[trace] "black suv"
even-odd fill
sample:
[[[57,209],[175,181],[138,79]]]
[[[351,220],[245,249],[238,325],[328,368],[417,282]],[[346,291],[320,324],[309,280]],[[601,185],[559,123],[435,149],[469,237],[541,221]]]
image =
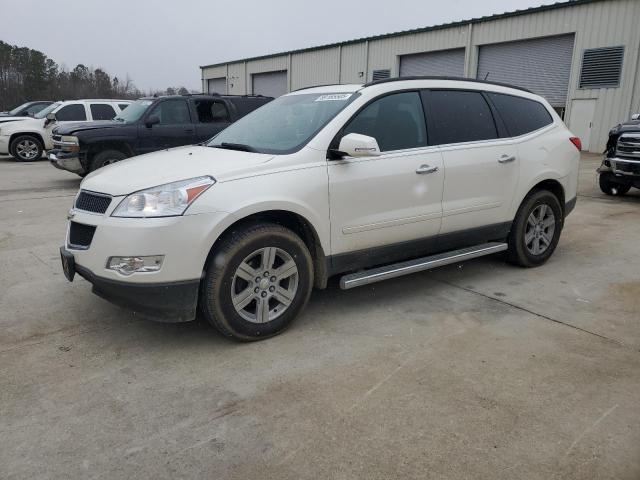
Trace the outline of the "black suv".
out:
[[[48,157],[53,166],[84,176],[88,173],[109,164],[134,156],[169,148],[200,143],[209,139],[240,118],[273,99],[269,97],[259,96],[228,96],[196,94],[142,98],[133,103],[113,120],[76,123],[57,126],[52,133],[54,148],[48,152]]]
[[[619,124],[610,131],[603,161],[598,169],[599,177],[599,186],[606,195],[625,195],[631,187],[640,188],[640,115],[634,115],[631,121]]]

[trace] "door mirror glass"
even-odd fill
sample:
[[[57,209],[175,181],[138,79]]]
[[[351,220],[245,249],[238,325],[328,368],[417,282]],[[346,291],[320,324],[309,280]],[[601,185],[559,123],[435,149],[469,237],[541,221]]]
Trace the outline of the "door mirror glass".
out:
[[[158,124],[160,123],[160,119],[158,115],[152,115],[148,117],[145,123],[145,124],[147,128],[151,128],[153,125]]]
[[[341,154],[353,157],[360,157],[379,156],[381,153],[377,140],[372,137],[355,133],[349,133],[341,138],[338,149]]]

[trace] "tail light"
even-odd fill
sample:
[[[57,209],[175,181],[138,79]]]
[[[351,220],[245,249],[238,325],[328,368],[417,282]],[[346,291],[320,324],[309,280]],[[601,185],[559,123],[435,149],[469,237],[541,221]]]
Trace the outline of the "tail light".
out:
[[[582,151],[582,144],[580,138],[576,137],[570,137],[570,140],[578,150],[578,151]]]

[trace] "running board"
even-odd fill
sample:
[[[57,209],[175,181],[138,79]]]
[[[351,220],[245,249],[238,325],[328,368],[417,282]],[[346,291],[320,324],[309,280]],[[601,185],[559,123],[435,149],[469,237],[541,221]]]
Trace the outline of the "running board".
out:
[[[507,250],[508,246],[507,243],[491,242],[483,244],[408,261],[401,262],[345,275],[340,280],[340,285],[341,289],[349,289],[405,275],[436,268],[442,266],[460,262],[483,256],[488,255]]]

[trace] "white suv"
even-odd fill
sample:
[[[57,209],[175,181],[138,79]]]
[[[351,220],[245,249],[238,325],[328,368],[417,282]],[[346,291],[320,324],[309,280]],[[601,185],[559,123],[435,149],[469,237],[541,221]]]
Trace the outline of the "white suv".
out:
[[[333,85],[300,90],[281,97],[234,123],[206,144],[172,149],[119,162],[86,176],[70,213],[65,247],[60,248],[65,275],[71,280],[76,272],[93,284],[94,293],[157,320],[178,322],[194,319],[197,310],[225,336],[244,341],[269,337],[283,331],[303,309],[313,288],[325,288],[329,277],[340,274],[344,289],[501,251],[515,264],[530,267],[544,263],[555,250],[566,216],[575,205],[578,174],[579,142],[543,98],[515,87],[461,79],[415,78],[383,80],[364,85]]]
[[[0,156],[9,154],[19,161],[30,161],[37,160],[42,156],[43,150],[48,150],[53,148],[51,135],[53,127],[64,123],[90,121],[111,120],[132,102],[128,100],[109,100],[96,99],[88,100],[59,101],[52,104],[35,114],[33,118],[21,117],[19,121],[11,121],[4,123],[0,123]]]

